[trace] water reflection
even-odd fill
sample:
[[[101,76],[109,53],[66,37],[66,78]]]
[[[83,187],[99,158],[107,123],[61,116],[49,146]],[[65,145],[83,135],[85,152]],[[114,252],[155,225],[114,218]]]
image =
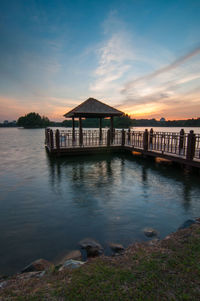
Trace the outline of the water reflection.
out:
[[[157,164],[150,160],[141,158],[135,158],[130,155],[101,155],[99,156],[87,156],[63,158],[55,158],[47,156],[47,158],[49,169],[49,177],[51,189],[55,192],[62,194],[64,193],[61,183],[66,183],[75,194],[92,194],[94,197],[98,195],[99,190],[103,189],[106,191],[107,201],[113,193],[113,189],[121,185],[122,191],[127,185],[127,180],[130,176],[130,170],[132,169],[133,173],[132,182],[138,181],[139,174],[141,174],[142,193],[145,199],[149,199],[149,194],[151,194],[152,184],[159,194],[162,194],[163,182],[167,182],[169,187],[178,184],[178,190],[173,190],[175,199],[179,193],[181,195],[182,203],[184,210],[187,211],[190,209],[191,198],[191,190],[199,188],[198,184],[198,180],[195,175],[184,173],[182,169],[174,165],[164,162]]]

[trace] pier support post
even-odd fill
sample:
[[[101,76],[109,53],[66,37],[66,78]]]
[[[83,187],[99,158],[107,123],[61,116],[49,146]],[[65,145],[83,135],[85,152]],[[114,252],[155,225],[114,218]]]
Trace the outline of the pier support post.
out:
[[[149,145],[152,150],[153,144],[153,127],[152,129],[151,127],[150,132]]]
[[[54,147],[54,142],[53,131],[51,128],[49,132],[50,144],[50,149],[52,150]]]
[[[143,150],[146,151],[148,150],[148,131],[146,128],[145,131],[143,134]]]
[[[82,146],[83,144],[83,139],[82,124],[82,120],[80,116],[79,118],[79,145]]]
[[[128,143],[130,146],[130,139],[131,135],[130,128],[128,130]]]
[[[56,146],[57,149],[60,149],[60,133],[58,129],[57,129],[55,134]]]
[[[187,150],[186,159],[189,160],[193,160],[195,153],[195,149],[196,137],[193,130],[192,129],[188,135],[187,146]]]
[[[114,135],[114,130],[113,119],[113,115],[110,119],[110,133],[111,137],[110,141],[111,139],[111,145],[113,143]]]
[[[107,147],[110,147],[111,136],[110,133],[110,129],[108,129],[107,134]]]
[[[102,119],[100,116],[99,121],[99,141],[101,144],[102,138]]]
[[[184,129],[181,129],[180,133],[179,144],[179,154],[180,156],[183,152],[184,142],[184,136],[185,134]]]
[[[47,127],[45,130],[45,144],[48,145],[49,145],[49,130]]]
[[[122,131],[122,138],[121,145],[124,146],[125,144],[125,132],[123,128]]]
[[[74,117],[72,117],[72,142],[75,142],[75,124]]]

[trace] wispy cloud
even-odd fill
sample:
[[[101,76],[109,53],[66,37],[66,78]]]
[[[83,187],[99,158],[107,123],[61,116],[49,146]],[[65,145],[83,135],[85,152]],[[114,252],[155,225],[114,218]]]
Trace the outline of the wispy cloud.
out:
[[[126,93],[129,90],[135,86],[133,85],[139,82],[142,82],[146,80],[150,80],[160,75],[167,73],[172,70],[177,68],[195,56],[199,54],[200,54],[200,47],[198,47],[194,49],[194,50],[179,58],[174,61],[166,66],[159,69],[147,75],[141,77],[137,79],[132,81],[125,85],[125,87],[122,91],[122,93]]]
[[[195,48],[184,55],[176,57],[174,53],[168,49],[156,43],[144,36],[139,36],[132,30],[130,34],[123,22],[118,17],[116,11],[112,11],[106,20],[103,24],[104,36],[104,40],[101,45],[96,50],[98,64],[93,73],[94,79],[90,85],[90,89],[94,94],[94,96],[107,98],[120,109],[137,117],[143,116],[150,117],[158,117],[166,113],[166,117],[174,115],[173,110],[180,111],[180,116],[185,114],[185,110],[189,111],[191,117],[200,112],[200,104],[197,100],[200,96],[198,87],[200,86],[200,72],[199,68],[200,58],[200,48],[199,44]],[[193,115],[186,102],[189,102],[194,110]]]
[[[124,74],[131,68],[130,60],[133,60],[134,55],[131,49],[128,44],[128,40],[126,36],[123,32],[119,32],[112,35],[104,44],[101,48],[97,50],[98,66],[94,73],[95,80],[90,86],[90,90],[98,92],[112,89],[112,84],[124,76]]]
[[[130,69],[135,56],[131,43],[131,39],[129,33],[125,30],[123,22],[117,17],[117,12],[112,10],[108,17],[103,23],[103,41],[96,46],[94,51],[96,56],[97,62],[97,66],[92,75],[93,79],[89,87],[94,96],[99,97],[103,96],[111,99],[115,98],[115,100],[120,97],[121,81]]]

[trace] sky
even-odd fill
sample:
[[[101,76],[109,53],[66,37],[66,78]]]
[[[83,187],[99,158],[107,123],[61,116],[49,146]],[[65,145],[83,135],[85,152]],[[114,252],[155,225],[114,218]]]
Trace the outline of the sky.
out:
[[[15,120],[31,111],[47,116],[52,120],[61,121],[65,119],[63,115],[71,109],[90,97],[95,98],[119,109],[137,119],[142,118],[150,118],[183,119],[200,117],[200,0],[53,0],[0,0],[0,123],[4,120]]]

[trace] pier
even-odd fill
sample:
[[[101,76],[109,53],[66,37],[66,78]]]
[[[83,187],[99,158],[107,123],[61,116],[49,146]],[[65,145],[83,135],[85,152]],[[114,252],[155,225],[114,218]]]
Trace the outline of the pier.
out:
[[[45,142],[46,148],[50,155],[60,156],[64,155],[68,156],[72,155],[76,155],[118,152],[128,152],[133,154],[141,154],[145,156],[159,157],[189,166],[200,167],[200,134],[196,134],[192,131],[189,133],[185,133],[183,129],[178,133],[166,132],[157,132],[152,130],[136,131],[132,129],[114,129],[114,117],[119,117],[124,115],[124,113],[100,101],[93,98],[89,98],[63,116],[67,118],[72,118],[72,128],[61,130],[57,129],[55,130],[48,128],[45,131]],[[99,118],[99,129],[82,129],[82,118]],[[110,128],[102,129],[102,119],[110,117]],[[75,117],[79,122],[79,127],[75,129]]]
[[[100,153],[123,152],[129,152],[135,154],[141,154],[145,156],[159,157],[189,166],[200,167],[200,134],[196,134],[192,131],[185,133],[183,129],[179,132],[175,133],[169,132],[157,132],[152,130],[136,131],[131,129],[127,130],[112,129],[102,129],[98,130],[96,129],[66,130],[68,129],[61,130],[57,129],[55,130],[48,128],[45,131],[45,146],[50,155],[60,156],[81,155],[85,154],[86,155]]]

